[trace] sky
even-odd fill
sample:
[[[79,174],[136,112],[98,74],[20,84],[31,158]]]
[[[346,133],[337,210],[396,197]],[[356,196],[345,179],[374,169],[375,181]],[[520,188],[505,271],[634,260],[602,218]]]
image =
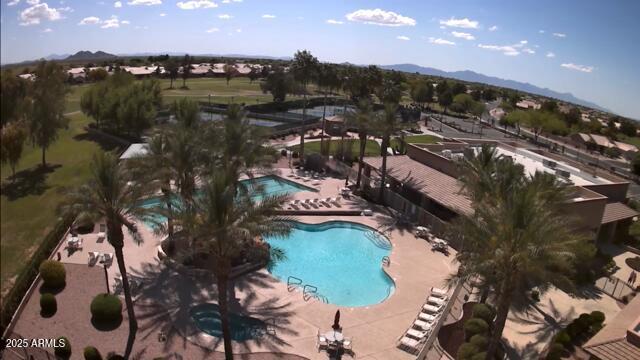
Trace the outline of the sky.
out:
[[[580,98],[591,101],[622,115],[640,119],[640,21],[640,0],[603,1],[599,0],[482,0],[397,0],[378,1],[340,0],[129,0],[116,1],[71,0],[1,0],[0,60],[3,64],[86,50],[123,54],[145,52],[183,52],[193,54],[230,54],[290,56],[298,49],[308,49],[322,61],[385,65],[389,64],[412,63],[448,71],[471,70],[487,75],[529,83],[561,92],[570,92]]]

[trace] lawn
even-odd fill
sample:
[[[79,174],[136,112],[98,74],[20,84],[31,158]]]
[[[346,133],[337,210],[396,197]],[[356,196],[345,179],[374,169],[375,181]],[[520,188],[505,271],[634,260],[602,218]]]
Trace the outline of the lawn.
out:
[[[406,143],[425,144],[433,144],[441,140],[440,138],[430,135],[413,135],[411,136],[406,136],[405,139]],[[400,141],[399,138],[395,138],[391,140],[391,145],[392,147],[399,146]]]
[[[366,144],[365,152],[365,156],[376,156],[380,155],[380,145],[376,141],[372,140],[368,140]],[[311,142],[305,142],[305,154],[316,153],[320,153],[320,141],[315,141]],[[354,156],[358,154],[359,148],[359,140],[355,139],[345,139],[347,146],[351,146],[351,151]],[[330,147],[330,153],[334,156],[339,149],[340,140],[331,140]],[[300,145],[296,145],[288,148],[293,151],[298,151]]]
[[[634,145],[639,148],[640,148],[640,137],[635,136],[633,137],[629,137],[623,134],[619,134],[619,140],[622,142]]]
[[[46,157],[50,168],[44,172],[39,167],[41,154],[40,149],[27,146],[17,170],[17,179],[12,183],[8,177],[11,173],[9,166],[2,166],[0,173],[2,184],[2,194],[0,203],[1,241],[1,265],[0,269],[3,295],[10,287],[12,278],[19,272],[29,256],[37,247],[45,235],[54,225],[57,218],[55,210],[57,205],[63,197],[62,190],[67,187],[74,186],[84,182],[88,175],[88,165],[93,154],[104,149],[114,149],[113,145],[105,142],[99,143],[85,132],[84,128],[90,121],[84,114],[77,113],[70,116],[69,128],[60,132],[59,138],[47,152]]]

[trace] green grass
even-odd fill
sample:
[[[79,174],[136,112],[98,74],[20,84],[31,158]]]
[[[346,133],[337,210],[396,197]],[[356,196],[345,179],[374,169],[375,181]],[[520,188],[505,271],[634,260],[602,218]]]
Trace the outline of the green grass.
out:
[[[380,145],[376,141],[372,140],[368,140],[366,144],[365,151],[365,156],[376,156],[380,155]],[[305,142],[305,154],[316,153],[320,153],[320,141],[316,141],[312,142]],[[359,149],[359,140],[355,139],[345,139],[346,146],[351,146],[352,153],[355,157],[358,153]],[[330,154],[335,155],[339,149],[340,140],[331,140],[330,147]],[[288,148],[293,151],[298,151],[300,145],[296,145]]]
[[[640,137],[634,136],[636,137],[630,137],[623,134],[619,134],[618,136],[620,141],[626,143],[634,145],[640,148]]]
[[[10,287],[12,278],[19,272],[27,259],[40,243],[46,234],[55,224],[57,217],[55,210],[63,195],[60,191],[66,187],[75,186],[85,181],[89,173],[88,165],[94,153],[102,150],[99,144],[87,138],[84,128],[89,122],[88,118],[79,113],[70,116],[69,128],[60,132],[59,138],[46,153],[47,163],[53,166],[53,170],[44,174],[37,169],[41,159],[40,149],[27,146],[17,170],[18,178],[13,186],[8,178],[11,173],[9,166],[2,166],[0,174],[2,181],[2,194],[0,202],[1,242],[1,272],[2,294]],[[110,143],[103,145],[109,147]],[[20,184],[19,189],[15,184]]]

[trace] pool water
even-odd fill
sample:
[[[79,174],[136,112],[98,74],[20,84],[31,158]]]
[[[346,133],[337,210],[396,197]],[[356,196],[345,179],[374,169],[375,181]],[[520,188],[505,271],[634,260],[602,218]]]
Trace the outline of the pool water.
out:
[[[222,327],[220,314],[218,304],[206,303],[194,306],[190,310],[190,314],[196,325],[200,330],[211,336],[222,338]],[[266,324],[262,321],[258,319],[234,313],[229,313],[231,336],[233,341],[244,341],[256,338],[262,336],[266,331]]]
[[[284,250],[286,258],[269,265],[269,272],[285,283],[290,275],[302,280],[303,284],[317,287],[318,293],[325,297],[329,303],[342,306],[355,307],[376,304],[382,302],[392,294],[395,288],[394,281],[382,270],[382,257],[390,255],[391,245],[388,239],[378,232],[364,225],[341,221],[333,221],[320,224],[307,224],[295,222],[292,232],[286,238],[278,237],[268,237],[264,239],[272,246]]]
[[[287,180],[275,175],[269,175],[267,176],[258,177],[251,180],[242,180],[243,183],[247,185],[248,191],[252,193],[252,189],[261,188],[260,192],[256,191],[252,198],[258,202],[265,196],[270,196],[288,194],[303,191],[316,191],[315,189]],[[149,214],[142,219],[145,224],[152,228],[158,223],[166,222],[166,218],[158,214]],[[164,203],[161,197],[154,197],[143,200],[142,207],[147,208],[157,207],[159,206],[164,207]],[[178,207],[180,202],[176,199],[174,202]]]

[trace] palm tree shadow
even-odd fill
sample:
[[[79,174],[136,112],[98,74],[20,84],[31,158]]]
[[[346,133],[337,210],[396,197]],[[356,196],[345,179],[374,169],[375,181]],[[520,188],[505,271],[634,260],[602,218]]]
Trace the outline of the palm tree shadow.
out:
[[[31,195],[42,195],[49,187],[46,183],[47,175],[54,172],[58,168],[63,166],[59,164],[49,164],[44,167],[39,165],[18,172],[13,176],[9,177],[10,181],[3,182],[0,189],[0,193],[8,198],[9,201],[14,201],[20,198]]]
[[[102,150],[107,151],[118,150],[122,150],[127,147],[123,143],[116,140],[107,136],[94,133],[87,132],[73,136],[73,139],[77,141],[90,141],[96,143]]]
[[[179,348],[184,350],[195,342],[202,350],[204,359],[222,345],[222,338],[206,336],[206,341],[199,337],[204,333],[197,326],[191,315],[191,309],[196,305],[208,303],[217,303],[217,291],[213,275],[196,278],[179,273],[159,261],[155,263],[144,263],[141,269],[130,269],[130,277],[138,280],[141,284],[136,303],[136,312],[139,323],[139,332],[142,343],[162,347],[163,352],[168,353]],[[231,283],[230,292],[230,309],[235,313],[259,319],[267,323],[267,331],[261,336],[245,342],[237,342],[249,352],[249,345],[254,344],[278,351],[278,347],[287,343],[278,335],[293,333],[286,326],[290,323],[288,317],[292,314],[288,309],[289,303],[279,303],[279,298],[260,300],[252,289],[256,287],[269,287],[268,275],[255,272]],[[234,289],[237,288],[242,290],[246,295],[242,300],[236,299]]]

